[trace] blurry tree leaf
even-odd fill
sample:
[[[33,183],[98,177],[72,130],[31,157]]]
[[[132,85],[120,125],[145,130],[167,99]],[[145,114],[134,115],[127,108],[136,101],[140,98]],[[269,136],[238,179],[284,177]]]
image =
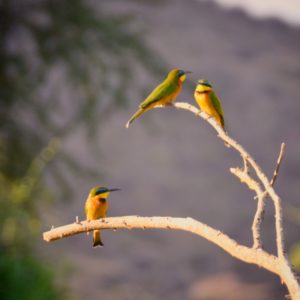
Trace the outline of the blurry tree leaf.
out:
[[[289,256],[293,265],[296,269],[298,271],[300,271],[300,242],[296,243],[291,247],[290,253],[289,251]]]

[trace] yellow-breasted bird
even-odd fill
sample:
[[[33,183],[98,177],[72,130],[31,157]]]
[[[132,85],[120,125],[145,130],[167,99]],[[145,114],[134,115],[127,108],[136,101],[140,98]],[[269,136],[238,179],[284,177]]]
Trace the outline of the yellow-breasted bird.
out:
[[[214,117],[221,127],[225,130],[224,114],[223,112],[221,103],[218,97],[214,91],[212,86],[208,80],[200,79],[202,80],[199,80],[194,93],[194,97],[199,106],[201,110],[208,114],[209,116]]]
[[[106,187],[100,186],[96,186],[91,189],[85,204],[85,209],[87,221],[95,220],[97,219],[106,217],[107,207],[108,209],[108,203],[107,199],[110,193],[111,192],[120,190],[121,189],[114,188],[110,189]],[[100,231],[101,230],[94,230],[93,233],[93,247],[102,246],[103,246],[103,244],[101,240]]]
[[[126,125],[127,129],[131,123],[143,113],[149,110],[157,105],[165,105],[171,102],[176,100],[176,96],[177,97],[181,90],[183,81],[186,79],[186,74],[191,72],[178,69],[172,69],[168,74],[165,80],[155,88],[143,102],[139,105],[139,109],[131,118]]]

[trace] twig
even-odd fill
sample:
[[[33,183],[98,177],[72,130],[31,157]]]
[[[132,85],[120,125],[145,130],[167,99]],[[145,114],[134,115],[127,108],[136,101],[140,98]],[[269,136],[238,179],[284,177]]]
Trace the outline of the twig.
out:
[[[261,194],[257,195],[257,208],[254,217],[252,225],[253,237],[253,248],[254,248],[258,249],[263,247],[263,244],[261,238],[261,233],[260,235],[261,229],[261,225],[263,220],[265,207],[265,199],[264,194]]]
[[[273,186],[277,178],[281,164],[282,161],[284,156],[285,148],[285,143],[281,143],[280,152],[277,160],[276,167],[274,171],[273,176],[270,182],[270,185]]]
[[[241,157],[243,158],[244,168],[244,172],[248,174],[249,174],[249,164],[246,158],[245,157]]]
[[[261,214],[259,213],[263,207],[263,196],[264,194],[261,188],[259,183],[252,178],[251,178],[247,172],[247,169],[242,170],[238,168],[231,168],[230,170],[233,174],[239,178],[241,182],[246,184],[247,185],[249,189],[254,190],[258,198],[258,204],[256,214],[255,214],[252,226],[253,242],[253,248],[258,249],[262,248],[262,243],[260,226],[261,222]]]
[[[281,143],[281,145],[279,155],[276,164],[275,170],[274,170],[272,178],[270,182],[270,185],[273,187],[276,180],[278,176],[281,163],[283,159],[285,148],[285,143]],[[267,194],[267,191],[264,191],[264,196],[268,195]]]
[[[230,172],[240,179],[241,182],[246,184],[249,188],[250,189],[256,192],[257,195],[263,194],[263,193],[260,187],[259,183],[249,176],[249,174],[243,170],[242,170],[239,168],[230,168]]]
[[[261,230],[261,226],[264,216],[265,209],[266,197],[268,195],[266,191],[264,191],[262,195],[258,195],[257,193],[256,199],[258,200],[257,208],[252,226],[252,229],[256,227],[256,232],[260,232]],[[285,148],[285,144],[283,143],[282,142],[279,155],[277,161],[276,165],[272,178],[269,185],[273,186],[277,178],[279,170],[283,157]],[[259,246],[259,244],[254,242],[253,247],[257,248],[258,247],[262,247],[262,242]]]

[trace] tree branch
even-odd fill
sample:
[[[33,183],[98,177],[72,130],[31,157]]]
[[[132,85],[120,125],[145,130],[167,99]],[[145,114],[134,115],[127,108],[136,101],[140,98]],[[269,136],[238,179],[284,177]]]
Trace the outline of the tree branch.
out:
[[[273,186],[277,178],[281,164],[282,161],[284,156],[285,148],[285,143],[281,143],[280,152],[276,163],[276,167],[274,171],[273,176],[270,182],[270,185]]]
[[[250,188],[256,192],[258,199],[258,205],[252,226],[253,236],[253,247],[251,248],[241,245],[222,232],[191,218],[153,217],[126,216],[120,217],[106,218],[88,222],[84,221],[80,222],[76,219],[76,223],[56,228],[52,228],[50,231],[43,233],[44,241],[51,241],[81,233],[99,229],[151,229],[149,228],[181,230],[193,233],[202,237],[215,244],[234,257],[248,263],[254,264],[278,275],[287,287],[291,296],[295,300],[300,299],[300,289],[299,284],[287,258],[285,257],[284,248],[284,240],[282,222],[282,213],[281,200],[272,187],[277,178],[284,151],[284,144],[281,145],[281,149],[275,170],[271,181],[270,182],[257,163],[244,148],[228,135],[218,124],[215,120],[188,103],[176,103],[167,105],[180,109],[187,110],[202,118],[212,125],[217,132],[219,137],[228,145],[236,150],[242,157],[244,164],[244,169],[232,168],[229,170]],[[275,208],[275,221],[277,252],[277,256],[268,253],[262,249],[262,243],[260,233],[260,228],[265,204],[264,201],[268,194],[272,200]],[[260,183],[249,176],[249,167],[253,168]],[[155,107],[163,107],[159,105]]]
[[[43,237],[45,241],[49,242],[74,235],[99,229],[164,229],[181,230],[193,233],[200,236],[217,245],[234,257],[251,264],[255,264],[272,272],[278,274],[277,259],[276,257],[261,250],[260,251],[240,245],[235,241],[222,232],[196,220],[191,218],[156,217],[124,216],[119,217],[112,217],[86,222],[88,221],[75,222],[75,223],[51,229],[50,231],[44,232]]]
[[[250,176],[248,173],[248,169],[244,167],[244,171],[238,168],[231,168],[230,170],[233,174],[239,178],[241,182],[247,184],[248,188],[255,191],[258,199],[258,203],[257,210],[255,214],[252,226],[253,242],[253,248],[257,249],[262,248],[262,241],[260,231],[261,217],[260,212],[262,211],[260,210],[264,208],[263,196],[264,194],[261,188],[259,183],[252,178]]]
[[[169,229],[186,231],[198,235],[215,244],[234,257],[247,263],[254,264],[278,275],[286,285],[293,299],[299,299],[300,295],[300,290],[296,279],[290,268],[283,264],[281,259],[266,252],[260,249],[250,248],[239,244],[224,233],[196,220],[189,218],[157,217],[124,216],[120,217],[111,217],[88,222],[84,221],[78,223],[77,219],[75,223],[51,229],[50,231],[44,232],[43,237],[45,241],[49,242],[74,235],[99,229]]]
[[[263,194],[257,194],[256,200],[257,199],[258,201],[257,208],[254,219],[253,223],[252,228],[256,228],[256,232],[260,232],[261,230],[261,226],[264,216],[266,199],[267,195],[268,195],[266,191],[264,191]],[[279,170],[283,157],[285,148],[285,144],[283,143],[282,142],[279,155],[277,161],[273,176],[270,182],[270,185],[273,186],[277,178]],[[258,248],[258,247],[262,247],[262,241],[260,244],[254,242],[253,247]]]
[[[206,113],[202,112],[194,106],[184,102],[176,102],[173,104],[168,105],[176,107],[175,108],[187,110],[202,118],[208,122],[218,133],[218,137],[231,147],[235,149],[244,159],[248,161],[249,165],[253,168],[256,174],[259,179],[272,200],[274,204],[275,210],[275,221],[276,237],[277,251],[278,255],[284,259],[285,255],[284,246],[284,236],[282,224],[282,209],[281,200],[271,185],[267,177],[263,172],[259,166],[249,153],[239,144],[235,140],[228,136],[226,132],[220,127],[214,118],[209,117]],[[161,107],[160,105],[156,107]]]
[[[177,102],[167,105],[172,106],[178,109],[182,109],[187,110],[198,116],[202,118],[210,124],[218,133],[218,137],[224,141],[226,146],[232,147],[240,154],[244,161],[244,168],[248,173],[248,166],[250,165],[255,172],[258,178],[261,182],[265,190],[265,193],[268,194],[273,202],[275,210],[275,228],[276,236],[277,254],[280,261],[281,267],[286,270],[286,269],[293,274],[293,278],[297,281],[295,276],[291,270],[291,266],[285,254],[284,241],[284,236],[282,222],[282,206],[280,198],[275,191],[272,185],[273,185],[277,177],[278,172],[281,162],[284,151],[284,144],[282,144],[281,149],[281,155],[279,155],[278,163],[273,176],[274,180],[269,181],[266,175],[265,175],[260,167],[249,153],[239,144],[235,140],[228,136],[226,132],[219,125],[214,118],[209,117],[206,113],[201,111],[194,106],[184,102]],[[264,199],[259,197],[258,202],[258,210],[263,212],[264,208]],[[255,217],[259,220],[257,225],[260,226],[259,222],[262,222],[258,219],[260,212],[258,212]],[[258,222],[255,218],[253,222]],[[298,296],[300,300],[300,297],[299,291]],[[258,245],[254,243],[254,247]],[[258,228],[259,232],[260,230],[259,226]],[[298,284],[298,290],[300,289]]]

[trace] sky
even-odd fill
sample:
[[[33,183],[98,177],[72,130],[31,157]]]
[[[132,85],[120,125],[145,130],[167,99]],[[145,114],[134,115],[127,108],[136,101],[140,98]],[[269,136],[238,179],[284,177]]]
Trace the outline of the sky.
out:
[[[231,8],[241,8],[251,15],[258,18],[275,17],[285,22],[290,25],[300,26],[300,0],[239,0],[212,0],[220,4],[224,7]],[[205,0],[198,0],[203,1]]]

